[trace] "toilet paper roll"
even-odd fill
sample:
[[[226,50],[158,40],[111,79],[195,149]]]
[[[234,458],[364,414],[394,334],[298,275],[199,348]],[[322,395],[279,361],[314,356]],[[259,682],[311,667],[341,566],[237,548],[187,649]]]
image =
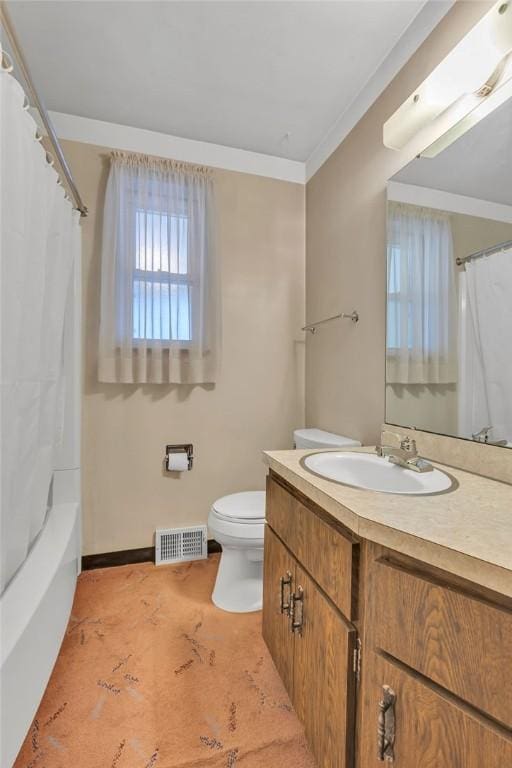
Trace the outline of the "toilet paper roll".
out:
[[[167,469],[170,471],[175,471],[180,472],[189,470],[188,455],[184,450],[179,452],[175,452],[168,454],[167,461]]]

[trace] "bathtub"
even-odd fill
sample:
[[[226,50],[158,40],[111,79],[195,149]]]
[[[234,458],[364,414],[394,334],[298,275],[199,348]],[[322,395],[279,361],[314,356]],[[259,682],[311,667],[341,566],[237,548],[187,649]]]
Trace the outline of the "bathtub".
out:
[[[78,502],[56,504],[49,512],[45,523],[27,558],[0,598],[0,612],[1,632],[0,655],[1,692],[0,702],[1,768],[11,767],[33,720],[55,663],[70,615],[80,563],[80,511]]]

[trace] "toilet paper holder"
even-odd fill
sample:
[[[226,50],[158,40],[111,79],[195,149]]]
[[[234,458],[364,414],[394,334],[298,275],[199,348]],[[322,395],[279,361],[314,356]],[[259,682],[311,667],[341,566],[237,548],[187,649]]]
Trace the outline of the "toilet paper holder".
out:
[[[193,444],[177,444],[173,445],[166,445],[166,451],[164,460],[164,464],[166,471],[174,471],[169,468],[169,456],[172,454],[185,452],[187,454],[188,464],[188,470],[192,470],[194,456],[193,455]]]

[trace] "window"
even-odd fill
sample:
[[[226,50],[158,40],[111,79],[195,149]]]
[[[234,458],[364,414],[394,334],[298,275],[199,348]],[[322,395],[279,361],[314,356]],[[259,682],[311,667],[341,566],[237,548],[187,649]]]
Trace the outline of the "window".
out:
[[[217,373],[220,326],[218,306],[218,274],[216,254],[214,184],[213,172],[207,168],[148,156],[113,152],[105,199],[103,232],[98,377],[101,382],[168,384],[214,383]]]
[[[133,340],[171,341],[186,342],[192,340],[192,293],[193,283],[189,268],[188,247],[188,217],[155,211],[137,209],[135,219],[135,269],[133,275]]]

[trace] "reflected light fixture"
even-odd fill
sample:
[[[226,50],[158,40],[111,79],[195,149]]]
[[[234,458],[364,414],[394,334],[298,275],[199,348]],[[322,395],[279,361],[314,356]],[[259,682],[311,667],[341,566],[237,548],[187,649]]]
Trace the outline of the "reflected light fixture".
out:
[[[512,96],[512,0],[508,2],[497,2],[469,32],[385,123],[383,127],[383,139],[386,147],[398,150],[403,148],[413,139],[417,140],[419,145],[425,148],[420,155],[432,158],[478,122]]]

